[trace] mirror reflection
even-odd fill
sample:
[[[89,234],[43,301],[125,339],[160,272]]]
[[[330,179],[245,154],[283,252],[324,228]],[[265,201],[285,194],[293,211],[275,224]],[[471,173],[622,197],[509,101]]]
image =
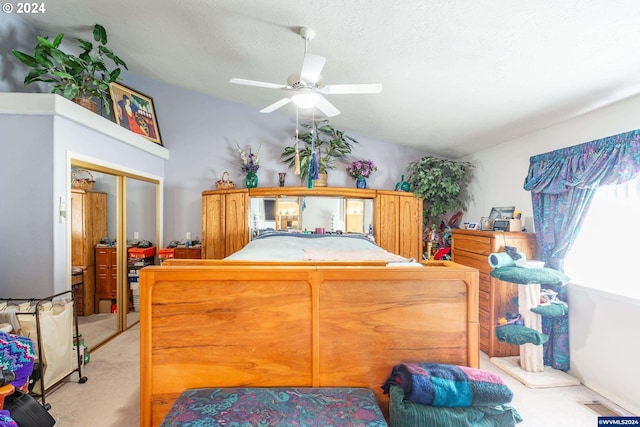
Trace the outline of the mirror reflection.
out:
[[[126,224],[127,248],[137,248],[127,258],[127,272],[125,305],[126,313],[124,328],[130,327],[139,321],[140,300],[139,277],[139,270],[145,266],[157,264],[156,225],[156,184],[131,178],[126,178]]]
[[[343,197],[304,196],[282,196],[278,197],[250,197],[250,218],[251,235],[255,236],[268,231],[281,230],[292,230],[311,233],[354,233],[367,234],[373,222],[373,199],[350,199]]]
[[[85,341],[85,345],[91,350],[118,332],[116,314],[117,270],[118,266],[117,257],[116,203],[117,176],[74,168],[75,177],[88,175],[94,182],[93,187],[82,189],[72,189],[71,196],[72,203],[71,214],[72,242],[72,271],[83,270],[83,279],[73,279],[73,285],[79,330]],[[87,253],[85,257],[77,257],[83,252]]]
[[[121,331],[134,325],[139,321],[139,292],[137,271],[144,266],[157,263],[156,243],[159,238],[157,223],[157,183],[123,176],[89,169],[84,169],[94,183],[91,189],[72,189],[71,195],[72,265],[72,288],[74,292],[79,331],[88,349],[93,350]],[[153,255],[143,251],[140,259],[133,257],[128,250],[132,248],[140,249],[146,246],[153,246]],[[126,242],[124,262],[120,262],[117,250],[121,239]],[[123,198],[118,193],[118,179],[124,180],[124,203],[117,203]],[[123,230],[119,230],[119,213],[123,218]],[[72,167],[72,176],[80,168]]]

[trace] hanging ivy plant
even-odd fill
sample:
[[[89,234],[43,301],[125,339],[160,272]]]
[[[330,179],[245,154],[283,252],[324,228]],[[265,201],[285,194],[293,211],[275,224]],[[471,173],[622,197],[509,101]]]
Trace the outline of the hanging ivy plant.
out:
[[[465,191],[471,179],[471,173],[474,166],[470,163],[427,156],[408,164],[407,169],[409,173],[408,180],[414,194],[424,200],[424,219],[425,227],[433,227],[440,223],[446,213],[455,210],[465,210],[467,206],[467,200],[470,195]]]

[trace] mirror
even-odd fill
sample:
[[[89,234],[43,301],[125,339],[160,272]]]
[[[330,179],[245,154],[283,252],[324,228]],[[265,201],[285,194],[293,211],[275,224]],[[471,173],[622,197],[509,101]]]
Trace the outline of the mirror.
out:
[[[72,191],[72,207],[71,218],[73,235],[79,226],[85,234],[80,242],[72,237],[72,252],[76,252],[78,245],[85,245],[87,252],[91,252],[87,265],[79,267],[87,269],[82,282],[73,287],[81,287],[84,310],[77,310],[79,331],[85,340],[85,345],[90,349],[94,348],[118,333],[116,296],[117,292],[117,268],[118,270],[116,216],[117,210],[117,176],[92,170],[85,169],[95,181],[94,187],[83,194]],[[91,198],[77,202],[73,200],[79,195],[86,196],[88,192]],[[75,291],[76,305],[79,309],[79,293]],[[78,267],[74,256],[72,261],[73,267]],[[73,168],[75,173],[79,168]]]
[[[346,218],[346,224],[345,228],[348,233],[372,234],[373,216],[373,199],[347,199]]]
[[[127,273],[126,288],[127,294],[124,301],[126,315],[124,329],[130,327],[139,321],[140,302],[139,275],[139,270],[148,265],[158,264],[158,245],[156,233],[156,184],[132,178],[126,178],[126,232],[128,247],[139,245],[146,246],[146,241],[153,245],[154,250],[149,250],[145,252],[143,247],[135,256],[127,256]]]
[[[321,230],[328,233],[337,233],[341,232],[367,234],[373,222],[373,199],[354,199],[343,197],[306,196],[282,196],[278,197],[250,197],[250,204],[249,217],[252,237],[266,231],[279,230],[294,230],[314,233]]]
[[[96,348],[123,330],[136,324],[139,320],[139,292],[136,281],[129,278],[130,269],[138,269],[137,260],[130,262],[128,256],[128,246],[136,240],[147,240],[155,246],[160,238],[160,228],[157,220],[159,207],[158,202],[159,182],[139,177],[129,176],[124,172],[72,160],[72,170],[79,168],[87,169],[95,181],[95,186],[89,191],[101,194],[106,200],[105,205],[96,205],[94,209],[87,211],[84,218],[74,212],[74,194],[78,192],[72,190],[72,205],[71,220],[72,238],[71,242],[73,267],[77,267],[78,258],[75,254],[78,247],[82,247],[77,238],[79,224],[86,224],[87,217],[99,225],[100,232],[91,234],[90,230],[86,229],[85,247],[94,255],[85,262],[94,264],[85,266],[84,280],[76,279],[76,275],[72,276],[74,295],[83,295],[85,302],[81,311],[76,297],[78,326],[87,347],[91,350]],[[146,265],[157,262],[157,250],[150,259],[139,260]],[[128,243],[120,248],[120,241]],[[93,206],[91,201],[87,206]]]

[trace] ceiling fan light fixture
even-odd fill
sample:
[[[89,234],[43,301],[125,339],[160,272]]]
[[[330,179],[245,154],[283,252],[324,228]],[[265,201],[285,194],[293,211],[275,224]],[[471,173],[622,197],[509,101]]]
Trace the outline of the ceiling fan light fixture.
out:
[[[300,108],[310,108],[314,106],[318,100],[318,96],[313,93],[300,93],[291,97],[291,100]]]

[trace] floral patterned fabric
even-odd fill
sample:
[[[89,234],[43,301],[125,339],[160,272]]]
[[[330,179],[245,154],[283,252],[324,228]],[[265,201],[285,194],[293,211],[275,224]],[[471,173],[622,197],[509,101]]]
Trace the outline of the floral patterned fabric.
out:
[[[330,426],[387,426],[373,392],[365,388],[200,388],[186,390],[180,395],[163,421],[161,427],[208,427],[217,426],[250,427]]]
[[[523,189],[531,191],[539,256],[550,267],[563,271],[563,262],[581,226],[584,214],[588,209],[596,189],[600,186],[623,183],[635,178],[640,174],[640,129],[629,132],[530,157],[529,169]]]
[[[525,180],[524,189],[531,191],[539,259],[545,262],[547,266],[560,271],[564,271],[564,260],[580,230],[585,216],[597,188],[604,185],[624,183],[640,175],[640,130],[623,133],[531,157],[528,175]],[[564,371],[569,370],[568,319],[564,318],[543,320],[542,329],[550,338],[544,349],[545,364]],[[566,288],[560,288],[557,295],[560,300],[567,302]]]

